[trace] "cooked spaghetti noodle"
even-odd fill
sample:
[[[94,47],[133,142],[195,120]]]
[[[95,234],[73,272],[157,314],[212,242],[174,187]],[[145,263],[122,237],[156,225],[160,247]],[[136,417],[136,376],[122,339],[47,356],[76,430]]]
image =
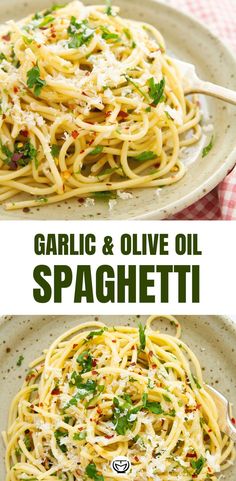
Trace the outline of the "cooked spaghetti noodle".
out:
[[[84,6],[77,1],[64,7],[56,6],[16,23],[12,21],[2,27],[0,46],[0,79],[1,101],[0,130],[0,202],[4,202],[8,210],[49,204],[75,197],[99,196],[129,189],[167,186],[183,178],[186,169],[180,159],[180,148],[196,143],[201,138],[200,115],[197,99],[185,99],[181,77],[172,59],[166,54],[164,40],[159,32],[151,25],[124,19],[118,16],[118,7]],[[16,194],[23,194],[25,201]]]
[[[6,446],[6,481],[31,480],[53,481],[64,480],[70,481],[83,480],[107,481],[119,478],[111,471],[110,462],[118,456],[125,456],[132,462],[129,474],[118,475],[125,481],[163,481],[216,480],[216,474],[229,466],[234,458],[233,442],[220,432],[216,406],[205,388],[200,365],[195,355],[180,338],[180,326],[174,317],[164,316],[178,327],[176,337],[153,330],[152,323],[158,317],[154,316],[147,320],[146,329],[141,325],[137,328],[128,326],[108,327],[99,322],[90,322],[77,326],[59,337],[43,355],[33,363],[23,386],[15,398],[10,409],[8,430],[4,435]]]

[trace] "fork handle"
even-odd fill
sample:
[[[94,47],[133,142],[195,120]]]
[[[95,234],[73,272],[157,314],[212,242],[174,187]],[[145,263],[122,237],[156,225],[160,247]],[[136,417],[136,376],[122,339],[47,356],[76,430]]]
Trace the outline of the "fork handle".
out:
[[[187,87],[185,91],[185,95],[187,95],[195,93],[205,94],[219,99],[225,101],[234,105],[236,105],[236,92],[232,90],[216,85],[212,83],[208,82],[199,81],[189,87]]]

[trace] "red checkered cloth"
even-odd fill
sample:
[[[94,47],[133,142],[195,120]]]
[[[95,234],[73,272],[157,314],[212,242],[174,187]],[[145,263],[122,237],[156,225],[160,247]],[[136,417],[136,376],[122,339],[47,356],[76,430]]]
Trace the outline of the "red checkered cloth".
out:
[[[201,21],[206,25],[227,44],[236,51],[236,0],[161,0],[165,3],[193,16],[197,19]],[[236,166],[231,172],[214,190],[197,202],[174,216],[172,219],[185,220],[236,220]]]

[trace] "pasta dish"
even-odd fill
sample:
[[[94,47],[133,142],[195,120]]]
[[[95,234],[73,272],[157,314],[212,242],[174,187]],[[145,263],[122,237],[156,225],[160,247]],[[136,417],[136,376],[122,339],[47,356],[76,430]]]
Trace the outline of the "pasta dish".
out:
[[[10,21],[0,29],[0,200],[8,210],[46,205],[72,198],[115,196],[117,192],[140,188],[167,186],[180,180],[185,175],[185,167],[181,159],[180,150],[197,142],[201,136],[199,103],[197,97],[185,99],[181,76],[175,63],[166,53],[164,39],[156,28],[148,24],[125,19],[118,15],[119,9],[114,6],[86,6],[76,1],[64,6],[56,6],[30,16],[19,22]]]
[[[164,316],[178,327],[176,336],[160,332],[152,327],[157,315],[148,318],[145,328],[141,323],[138,327],[121,326],[109,327],[97,321],[81,324],[60,336],[41,357],[32,363],[23,386],[15,398],[10,409],[8,429],[3,435],[6,445],[6,481],[28,480],[45,481],[71,481],[80,480],[113,481],[118,478],[112,471],[111,464],[115,457],[126,457],[131,462],[129,474],[118,475],[125,481],[163,481],[216,480],[217,474],[231,465],[235,455],[232,441],[220,432],[218,424],[218,413],[213,400],[205,387],[201,368],[197,358],[187,345],[180,338],[180,325],[174,317]]]

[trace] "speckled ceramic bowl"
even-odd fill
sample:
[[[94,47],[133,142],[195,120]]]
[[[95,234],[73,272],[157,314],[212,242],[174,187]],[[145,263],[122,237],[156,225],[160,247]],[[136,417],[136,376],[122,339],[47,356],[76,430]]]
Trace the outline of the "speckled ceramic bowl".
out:
[[[177,184],[163,188],[157,197],[156,189],[136,190],[132,199],[124,201],[120,198],[114,208],[109,212],[108,201],[96,200],[95,206],[86,207],[73,200],[57,205],[48,206],[37,209],[32,209],[26,214],[21,211],[7,212],[0,208],[0,218],[5,219],[128,219],[163,219],[181,210],[201,198],[221,181],[236,162],[236,108],[218,100],[207,99],[206,106],[210,120],[215,126],[215,138],[214,147],[207,157],[201,158],[202,144],[191,151],[190,156],[193,161],[190,165],[184,178]],[[174,9],[154,0],[114,0],[115,3],[121,7],[121,15],[138,20],[144,20],[151,23],[161,31],[166,40],[169,51],[181,59],[195,64],[200,77],[236,90],[236,60],[226,47],[203,26],[198,22]],[[48,0],[0,0],[0,15],[1,21],[12,18],[19,18],[29,13],[49,6],[52,2]],[[94,3],[102,3],[101,0],[94,0]]]
[[[0,432],[6,428],[7,416],[10,403],[22,384],[29,363],[41,354],[42,350],[50,345],[55,338],[71,327],[83,322],[96,319],[110,325],[123,324],[137,324],[137,317],[125,316],[101,316],[97,318],[90,316],[31,316],[16,316],[0,318]],[[182,338],[188,344],[198,357],[204,370],[205,381],[219,390],[236,406],[236,358],[235,354],[236,338],[236,323],[225,317],[213,316],[177,316],[181,323],[183,330]],[[0,479],[4,481],[4,448],[3,443],[0,439]],[[236,477],[236,464],[226,472],[227,481],[235,481]],[[158,328],[162,331],[172,332],[172,327],[165,321],[160,321]],[[20,355],[25,356],[22,365],[17,368],[17,361]],[[145,316],[140,318],[145,322]]]

